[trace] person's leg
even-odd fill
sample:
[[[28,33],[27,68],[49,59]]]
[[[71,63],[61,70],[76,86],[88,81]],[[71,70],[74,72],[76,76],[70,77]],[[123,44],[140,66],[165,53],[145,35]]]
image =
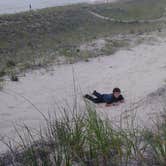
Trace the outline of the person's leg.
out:
[[[103,95],[96,91],[95,92],[94,90],[93,95],[100,99],[103,99]]]
[[[89,100],[97,104],[98,103],[104,103],[102,102],[104,101],[99,98],[95,98],[87,94],[84,96],[84,97]]]

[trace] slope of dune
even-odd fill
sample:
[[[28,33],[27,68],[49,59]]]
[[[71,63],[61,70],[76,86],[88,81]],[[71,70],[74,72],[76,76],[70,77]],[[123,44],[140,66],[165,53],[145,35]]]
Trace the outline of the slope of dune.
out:
[[[13,124],[22,124],[24,123],[31,127],[36,128],[44,122],[43,118],[41,114],[46,114],[56,112],[59,116],[61,113],[58,108],[58,106],[63,106],[68,107],[67,103],[72,106],[73,104],[75,93],[77,96],[78,102],[80,105],[84,105],[82,95],[86,93],[90,93],[95,89],[101,92],[110,92],[116,86],[121,88],[126,100],[125,103],[117,107],[109,107],[107,108],[103,105],[96,106],[96,110],[104,116],[108,117],[117,123],[119,123],[121,117],[127,113],[133,114],[133,109],[136,114],[136,120],[140,125],[151,127],[152,123],[151,115],[158,115],[163,111],[165,90],[159,88],[164,87],[166,79],[166,58],[165,54],[166,50],[166,40],[158,37],[157,41],[150,44],[142,44],[127,50],[122,50],[110,56],[100,57],[92,59],[90,62],[79,62],[74,64],[55,66],[46,70],[43,69],[27,73],[25,77],[20,78],[20,82],[8,82],[4,88],[0,93],[0,129],[2,138],[5,137],[9,137],[14,138],[15,134]],[[1,143],[1,151],[6,148]]]

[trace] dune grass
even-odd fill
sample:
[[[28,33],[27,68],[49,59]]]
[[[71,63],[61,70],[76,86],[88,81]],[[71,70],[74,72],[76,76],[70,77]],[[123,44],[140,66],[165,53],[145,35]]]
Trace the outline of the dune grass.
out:
[[[1,77],[0,82],[0,90],[2,90],[4,85],[4,81]]]
[[[148,129],[140,129],[132,125],[127,128],[113,127],[112,122],[107,119],[102,119],[91,105],[87,103],[84,113],[74,109],[70,115],[67,110],[63,110],[62,118],[48,116],[49,118],[45,117],[46,121],[46,126],[45,130],[39,130],[37,134],[38,136],[38,141],[36,141],[36,131],[34,135],[34,132],[24,124],[24,135],[19,133],[17,129],[15,129],[20,139],[19,143],[19,147],[16,151],[12,148],[11,143],[7,144],[10,150],[10,152],[0,158],[0,162],[3,166],[11,164],[13,165],[30,166],[72,166],[76,165],[83,166],[108,166],[112,165],[117,166],[127,166],[134,165],[136,166],[143,165],[147,166],[166,165],[166,147],[166,130],[165,126],[166,122],[164,118],[162,123],[156,127],[156,131],[151,131]]]

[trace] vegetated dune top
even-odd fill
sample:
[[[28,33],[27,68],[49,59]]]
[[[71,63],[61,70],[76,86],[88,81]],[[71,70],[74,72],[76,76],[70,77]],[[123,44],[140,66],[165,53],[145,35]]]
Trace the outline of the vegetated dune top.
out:
[[[25,77],[20,78],[20,82],[9,82],[0,94],[0,126],[1,136],[14,137],[13,123],[19,124],[24,123],[31,127],[36,128],[43,122],[43,118],[39,112],[33,107],[32,103],[44,114],[56,112],[59,116],[61,113],[57,106],[64,106],[68,107],[68,104],[72,106],[74,101],[74,97],[76,93],[79,105],[84,105],[82,97],[83,94],[92,92],[94,89],[104,93],[111,92],[113,88],[117,86],[121,88],[127,102],[117,107],[110,107],[106,108],[103,104],[96,107],[99,113],[119,123],[120,118],[127,113],[132,114],[137,110],[136,118],[138,123],[142,125],[151,126],[153,121],[150,119],[158,114],[159,115],[162,110],[162,101],[157,97],[160,102],[156,101],[154,105],[152,92],[158,92],[158,88],[163,87],[166,79],[166,59],[165,55],[166,49],[166,44],[165,39],[160,39],[151,45],[149,44],[142,44],[131,49],[127,50],[122,50],[111,56],[101,57],[93,59],[89,62],[81,62],[74,64],[56,66],[49,70],[40,69],[42,70],[27,73]],[[3,150],[3,146],[1,146],[1,150]]]
[[[82,58],[82,53],[76,51],[78,47],[86,42],[103,37],[117,34],[140,33],[149,32],[155,30],[161,30],[161,28],[165,26],[165,20],[159,20],[160,16],[164,14],[166,3],[163,3],[163,0],[159,0],[149,6],[149,1],[155,1],[153,0],[142,0],[140,4],[135,0],[134,3],[120,3],[96,5],[76,5],[61,7],[49,8],[41,10],[10,15],[4,15],[0,17],[0,55],[0,74],[8,72],[7,61],[12,60],[13,54],[15,54],[15,64],[22,63],[22,67],[26,68],[32,66],[34,61],[34,57],[41,59],[45,56],[45,63],[54,57],[64,55],[67,57],[71,56],[74,57]],[[134,21],[138,19],[141,20],[147,20],[152,19],[150,22]],[[109,21],[103,17],[110,18],[116,21]],[[139,5],[136,9],[137,2]],[[131,22],[127,20],[135,20]],[[121,4],[121,9],[118,5]],[[94,14],[95,11],[98,15]],[[122,19],[122,22],[118,21]]]
[[[37,9],[49,7],[58,6],[62,6],[72,4],[81,3],[85,2],[88,3],[103,2],[107,2],[104,0],[72,0],[40,0],[27,0],[23,1],[19,0],[6,0],[4,1],[0,1],[0,14],[10,13],[14,13],[18,12],[25,11],[29,10],[29,5],[31,4],[32,9]],[[115,2],[118,0],[109,0],[109,2]]]

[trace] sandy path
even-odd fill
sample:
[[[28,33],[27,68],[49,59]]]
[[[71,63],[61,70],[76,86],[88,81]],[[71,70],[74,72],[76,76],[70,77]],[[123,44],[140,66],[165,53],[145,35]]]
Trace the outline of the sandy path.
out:
[[[96,17],[101,19],[110,21],[114,22],[127,23],[136,23],[134,22],[143,23],[153,23],[157,22],[166,21],[166,17],[165,16],[159,17],[161,18],[154,19],[140,20],[118,20],[113,18],[107,17],[106,17],[95,12],[89,11],[89,13]]]
[[[105,108],[102,104],[96,108],[103,113],[107,113],[110,118],[114,119],[119,118],[120,114],[130,107],[131,103],[144,99],[149,93],[153,92],[165,84],[166,76],[166,58],[165,54],[166,50],[166,42],[162,41],[153,45],[145,45],[143,44],[129,50],[122,50],[113,55],[105,57],[100,57],[93,59],[89,62],[80,62],[73,65],[63,65],[54,67],[52,71],[47,71],[43,70],[31,72],[26,74],[26,77],[20,78],[19,83],[8,82],[3,92],[0,92],[0,135],[5,136],[14,137],[13,124],[19,124],[24,123],[32,127],[36,128],[43,119],[39,112],[34,109],[31,104],[26,101],[22,96],[22,95],[31,101],[35,106],[39,108],[42,113],[47,114],[48,111],[52,112],[55,111],[58,113],[58,109],[56,109],[56,103],[62,103],[66,100],[70,103],[72,103],[74,94],[73,81],[73,69],[76,82],[77,93],[81,102],[82,93],[90,92],[95,89],[104,92],[111,92],[113,87],[118,86],[121,88],[126,99],[126,103],[116,108]],[[145,109],[139,109],[138,116],[145,125],[149,123],[148,116],[151,112],[149,106],[145,112]],[[0,150],[2,151],[5,147],[0,143]]]

